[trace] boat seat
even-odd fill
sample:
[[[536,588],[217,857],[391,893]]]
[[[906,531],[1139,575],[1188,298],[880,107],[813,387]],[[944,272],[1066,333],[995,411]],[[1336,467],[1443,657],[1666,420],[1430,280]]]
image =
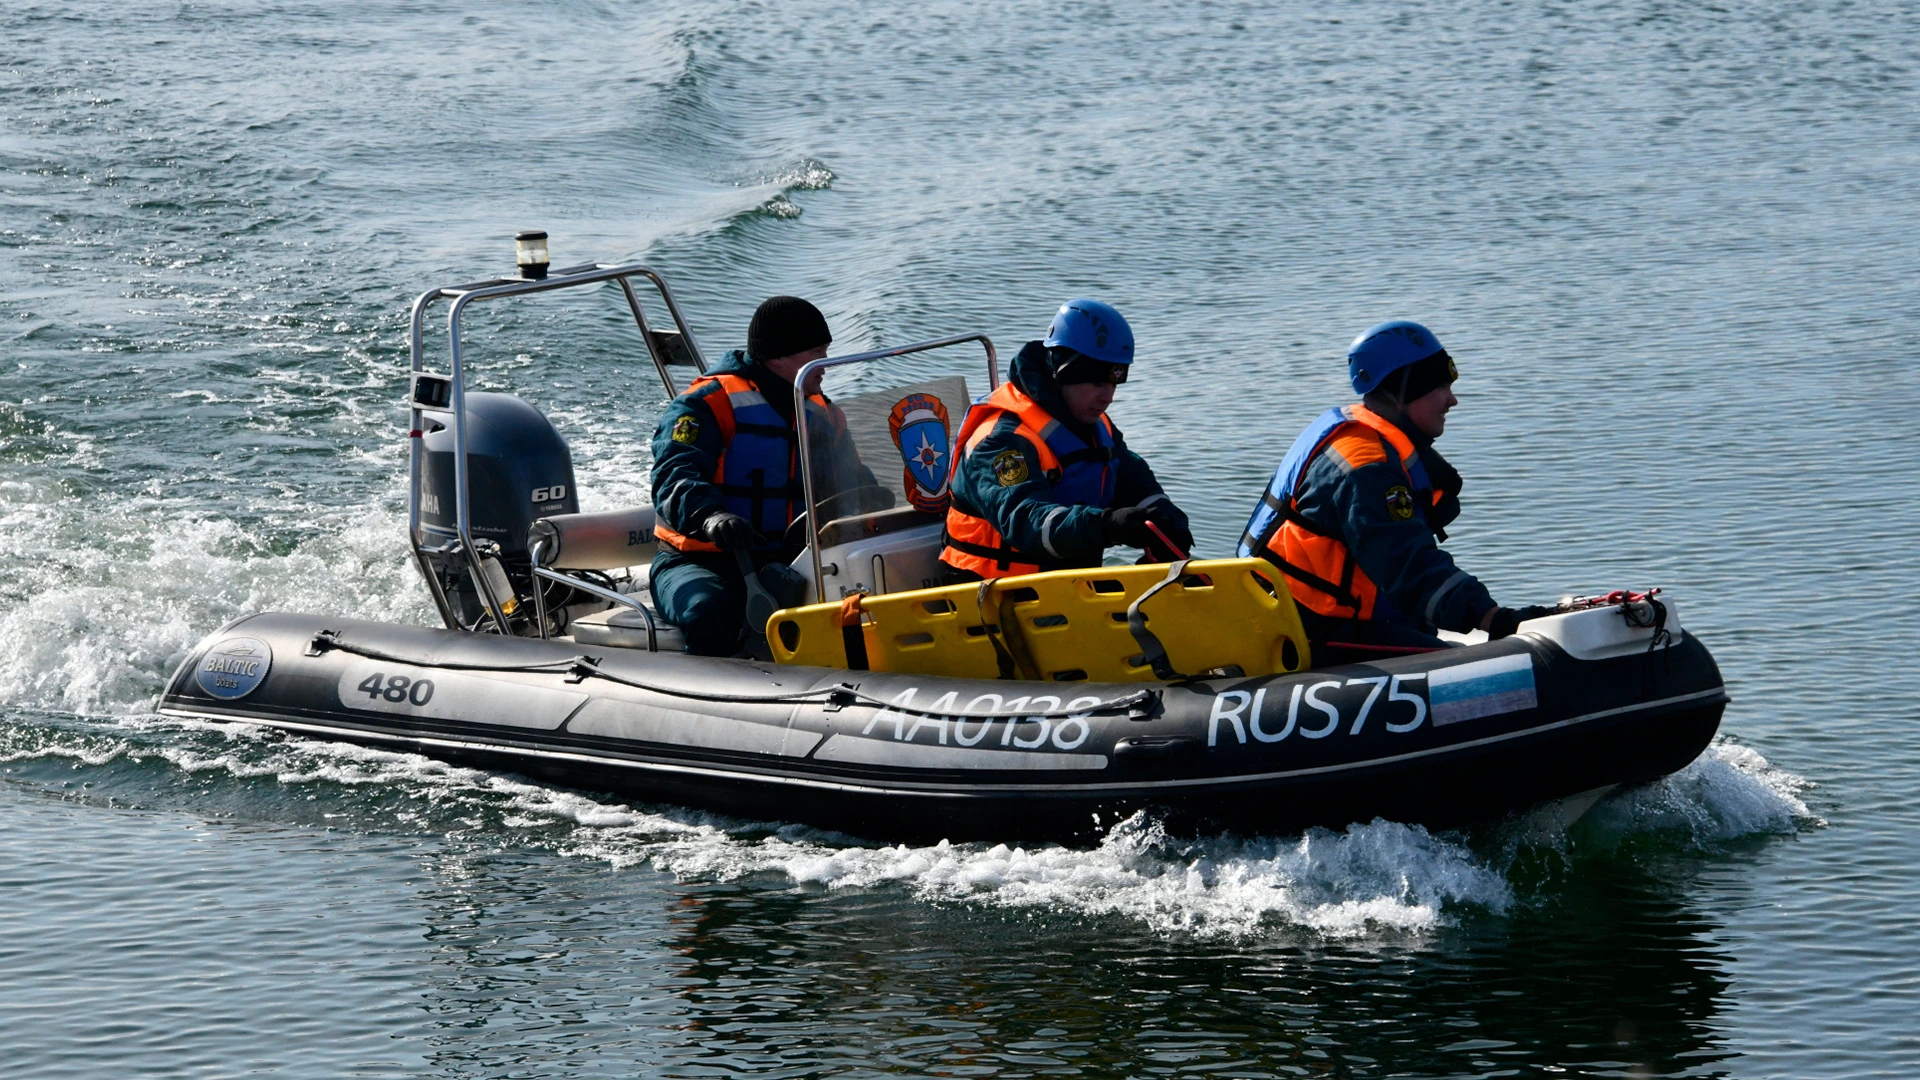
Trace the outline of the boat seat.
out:
[[[650,638],[647,621],[641,612],[625,607],[614,607],[574,618],[568,628],[575,642],[583,645],[665,652],[679,652],[685,649],[685,637],[681,630],[655,614],[653,620],[654,632]]]

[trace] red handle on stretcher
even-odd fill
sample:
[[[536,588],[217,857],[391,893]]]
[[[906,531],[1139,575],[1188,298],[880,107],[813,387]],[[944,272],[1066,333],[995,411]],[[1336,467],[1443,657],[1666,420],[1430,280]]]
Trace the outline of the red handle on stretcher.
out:
[[[1177,562],[1188,559],[1187,553],[1171,541],[1167,535],[1151,520],[1145,522],[1146,526],[1174,557]]]

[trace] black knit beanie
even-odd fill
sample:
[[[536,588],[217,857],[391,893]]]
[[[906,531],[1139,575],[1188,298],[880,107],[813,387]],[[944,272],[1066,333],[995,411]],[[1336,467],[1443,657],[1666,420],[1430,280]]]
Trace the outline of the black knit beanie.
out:
[[[1388,377],[1381,389],[1397,386],[1393,391],[1403,405],[1416,400],[1440,387],[1449,385],[1457,379],[1457,370],[1450,356],[1444,349],[1402,369],[1399,380]]]
[[[751,360],[762,362],[808,351],[831,343],[832,338],[822,313],[806,300],[792,296],[775,296],[763,302],[754,313],[748,330],[747,351]]]

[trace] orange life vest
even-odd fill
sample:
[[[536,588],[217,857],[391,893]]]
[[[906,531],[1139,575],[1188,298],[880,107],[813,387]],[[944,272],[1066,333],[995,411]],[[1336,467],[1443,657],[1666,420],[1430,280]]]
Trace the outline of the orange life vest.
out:
[[[711,480],[721,493],[725,509],[742,517],[776,548],[804,503],[804,487],[800,472],[797,433],[751,380],[737,374],[725,373],[700,376],[687,389],[688,396],[716,383],[721,391],[702,398],[713,414],[722,436],[722,449]],[[715,544],[673,530],[662,520],[656,520],[655,535],[663,543],[679,551],[719,552]],[[845,427],[844,415],[822,395],[814,394],[808,400],[823,409],[837,432]]]
[[[1003,415],[1013,414],[1018,422],[1017,433],[1034,447],[1041,471],[1053,486],[1052,497],[1063,505],[1110,506],[1117,486],[1112,423],[1103,413],[1095,430],[1095,442],[1088,444],[1012,383],[1006,382],[969,411],[954,445],[958,448],[953,458],[955,500],[948,507],[944,548],[939,558],[948,564],[990,579],[1064,568],[1066,564],[1045,554],[1015,550],[989,520],[968,513],[959,506],[958,471]],[[1028,467],[1023,456],[1006,464],[1024,474]],[[982,466],[999,468],[999,461]]]
[[[1297,493],[1310,464],[1324,452],[1338,453],[1353,469],[1391,459],[1408,479],[1408,513],[1425,512],[1440,503],[1444,493],[1434,489],[1413,442],[1400,428],[1365,405],[1357,403],[1325,413],[1297,439],[1274,476],[1242,538],[1238,553],[1243,557],[1257,555],[1275,564],[1290,578],[1293,600],[1319,614],[1332,618],[1376,619],[1393,615],[1392,605],[1356,562],[1341,536],[1322,531],[1297,511]]]

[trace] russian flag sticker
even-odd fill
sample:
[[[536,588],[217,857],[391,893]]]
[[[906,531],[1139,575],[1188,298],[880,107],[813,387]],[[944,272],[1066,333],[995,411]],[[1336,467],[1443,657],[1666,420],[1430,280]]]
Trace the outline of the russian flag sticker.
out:
[[[1437,726],[1534,708],[1538,705],[1531,653],[1522,653],[1431,671],[1428,680],[1432,723]]]

